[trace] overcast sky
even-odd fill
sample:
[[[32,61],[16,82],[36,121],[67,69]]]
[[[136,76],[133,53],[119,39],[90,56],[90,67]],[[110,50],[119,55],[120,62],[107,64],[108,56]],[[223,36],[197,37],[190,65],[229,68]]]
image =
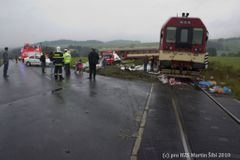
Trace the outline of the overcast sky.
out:
[[[210,38],[223,38],[240,36],[240,0],[0,0],[0,47],[7,46],[13,47],[17,46],[21,46],[26,42],[33,43],[48,40],[68,39],[75,40],[97,40],[106,41],[118,39],[137,40],[144,42],[148,42],[159,41],[159,31],[161,27],[167,19],[178,14],[180,16],[182,12],[189,12],[191,16],[201,18],[209,30]]]

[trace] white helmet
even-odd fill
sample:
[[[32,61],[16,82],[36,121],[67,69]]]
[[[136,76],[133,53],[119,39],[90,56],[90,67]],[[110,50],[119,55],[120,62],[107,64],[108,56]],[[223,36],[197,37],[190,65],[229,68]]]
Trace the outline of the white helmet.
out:
[[[57,46],[56,49],[57,52],[61,52],[61,50],[60,46]]]
[[[64,51],[65,52],[67,52],[69,50],[65,48]]]

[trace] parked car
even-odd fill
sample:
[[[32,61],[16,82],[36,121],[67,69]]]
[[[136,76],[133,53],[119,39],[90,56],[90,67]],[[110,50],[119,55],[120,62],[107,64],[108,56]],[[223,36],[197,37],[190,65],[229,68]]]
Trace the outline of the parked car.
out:
[[[34,55],[30,56],[26,58],[24,58],[24,63],[28,66],[37,65],[35,66],[40,66],[41,65],[40,56],[38,55]],[[49,66],[50,62],[51,63],[49,58],[46,58],[46,66]]]

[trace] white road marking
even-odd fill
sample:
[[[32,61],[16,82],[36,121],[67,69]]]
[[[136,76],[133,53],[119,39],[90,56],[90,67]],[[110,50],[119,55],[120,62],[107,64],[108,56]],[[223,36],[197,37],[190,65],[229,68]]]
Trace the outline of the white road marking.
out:
[[[149,108],[150,101],[153,89],[153,83],[151,86],[150,93],[149,91],[147,102],[145,106],[143,115],[141,119],[140,127],[137,133],[137,137],[134,145],[130,159],[133,160],[137,160],[137,155],[141,144],[142,138],[146,123],[147,117],[148,112]]]
[[[190,155],[191,151],[187,143],[187,142],[183,128],[183,126],[180,119],[179,112],[178,114],[176,103],[174,99],[172,97],[172,104],[175,114],[178,126],[179,126],[180,133],[182,142],[184,148],[184,152],[187,153],[189,153]],[[187,158],[187,160],[191,160],[192,159],[190,156],[185,158]]]
[[[49,80],[51,81],[51,78],[50,77],[46,75],[45,77]]]
[[[140,127],[144,127],[146,123],[147,115],[147,111],[145,110],[143,114]]]
[[[233,99],[238,103],[240,103],[240,101],[236,99]]]

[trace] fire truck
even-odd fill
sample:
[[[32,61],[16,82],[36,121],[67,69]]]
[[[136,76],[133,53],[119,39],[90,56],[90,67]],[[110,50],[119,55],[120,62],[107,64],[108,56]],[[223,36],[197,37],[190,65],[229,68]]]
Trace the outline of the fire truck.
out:
[[[208,38],[208,32],[206,27],[200,18],[188,17],[190,13],[183,13],[181,17],[172,17],[165,23],[161,29],[160,33],[160,37],[159,48],[147,49],[123,49],[115,50],[118,55],[123,59],[131,59],[144,58],[145,56],[152,57],[158,59],[158,68],[161,73],[168,74],[190,75],[198,74],[206,67],[208,55],[206,51],[206,47]]]
[[[24,63],[24,59],[30,56],[31,56],[35,55],[33,56],[39,56],[39,58],[42,52],[42,49],[39,47],[34,47],[27,43],[26,43],[22,49],[21,50],[21,59]]]
[[[112,65],[118,63],[122,62],[121,61],[121,58],[119,56],[116,52],[111,50],[106,50],[108,51],[100,51],[100,55],[102,60],[105,59],[106,61],[106,65]]]
[[[106,60],[106,64],[108,65],[112,65],[114,61],[113,52],[114,51],[109,50],[107,51],[100,51],[100,54],[101,58]]]

